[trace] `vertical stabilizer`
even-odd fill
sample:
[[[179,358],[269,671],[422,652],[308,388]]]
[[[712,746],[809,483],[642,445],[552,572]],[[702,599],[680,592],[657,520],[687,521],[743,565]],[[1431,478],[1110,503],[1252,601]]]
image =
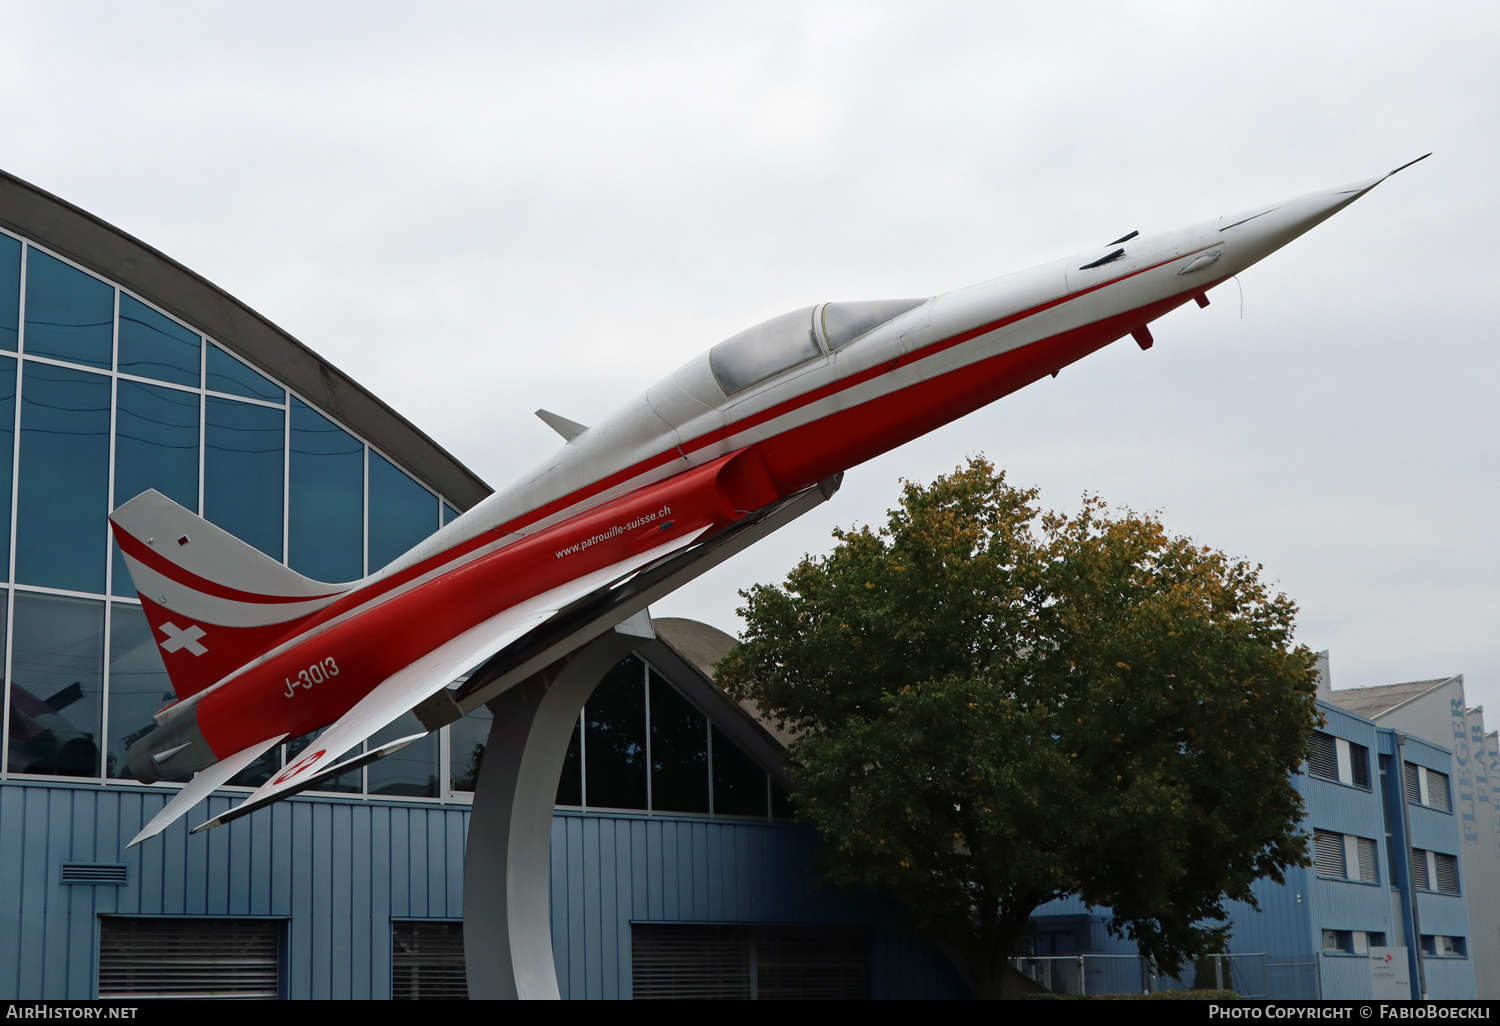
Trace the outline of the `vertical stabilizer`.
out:
[[[327,584],[306,578],[152,489],[123,504],[110,516],[113,528],[178,698],[185,698],[213,684],[266,651],[306,619],[349,591],[353,584]]]

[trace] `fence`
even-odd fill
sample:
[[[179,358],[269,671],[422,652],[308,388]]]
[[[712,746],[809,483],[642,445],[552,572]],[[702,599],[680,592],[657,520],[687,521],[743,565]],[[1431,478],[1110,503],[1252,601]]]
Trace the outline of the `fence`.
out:
[[[1246,998],[1317,999],[1321,997],[1320,977],[1317,960],[1291,960],[1263,953],[1211,955],[1179,971],[1177,976],[1164,975],[1152,960],[1134,955],[1111,955],[1091,954],[1013,958],[1011,965],[1047,990],[1061,994],[1092,994],[1145,993],[1184,989],[1229,989]]]

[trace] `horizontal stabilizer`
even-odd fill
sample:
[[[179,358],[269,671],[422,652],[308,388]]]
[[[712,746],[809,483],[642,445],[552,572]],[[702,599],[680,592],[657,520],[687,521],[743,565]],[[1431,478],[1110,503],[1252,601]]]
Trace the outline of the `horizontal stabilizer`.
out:
[[[232,755],[196,774],[126,846],[131,847],[159,833],[260,757],[271,748],[285,739],[289,735],[281,734]]]

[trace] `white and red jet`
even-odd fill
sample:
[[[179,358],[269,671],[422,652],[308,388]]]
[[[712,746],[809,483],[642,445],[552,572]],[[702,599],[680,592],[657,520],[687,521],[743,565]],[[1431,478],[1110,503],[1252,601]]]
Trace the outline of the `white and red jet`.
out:
[[[132,843],[154,835],[279,742],[327,727],[314,743],[238,807],[198,828],[224,822],[388,753],[419,735],[339,760],[409,710],[434,730],[570,651],[832,493],[843,471],[964,415],[1128,335],[1149,349],[1149,322],[1190,301],[1207,306],[1206,292],[1310,229],[1390,176],[1383,176],[1149,237],[1133,233],[1093,251],[931,298],[814,305],[774,318],[714,346],[592,428],[538,411],[567,441],[559,453],[510,488],[493,495],[380,571],[356,583],[327,584],[307,579],[151,490],[122,505],[110,518],[179,699],[156,715],[158,728],[129,749],[129,764],[143,782],[198,773]],[[457,694],[445,689],[464,671],[482,665]]]

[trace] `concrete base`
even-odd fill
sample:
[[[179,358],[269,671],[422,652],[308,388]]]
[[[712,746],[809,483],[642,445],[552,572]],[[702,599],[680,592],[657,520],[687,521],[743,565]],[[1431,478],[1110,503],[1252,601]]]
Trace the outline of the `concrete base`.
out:
[[[509,689],[487,704],[494,718],[477,783],[468,833],[464,874],[464,942],[469,996],[473,999],[558,999],[559,992],[551,941],[550,884],[550,844],[556,793],[572,730],[587,699],[609,668],[629,654],[640,639],[610,630],[563,661]]]

